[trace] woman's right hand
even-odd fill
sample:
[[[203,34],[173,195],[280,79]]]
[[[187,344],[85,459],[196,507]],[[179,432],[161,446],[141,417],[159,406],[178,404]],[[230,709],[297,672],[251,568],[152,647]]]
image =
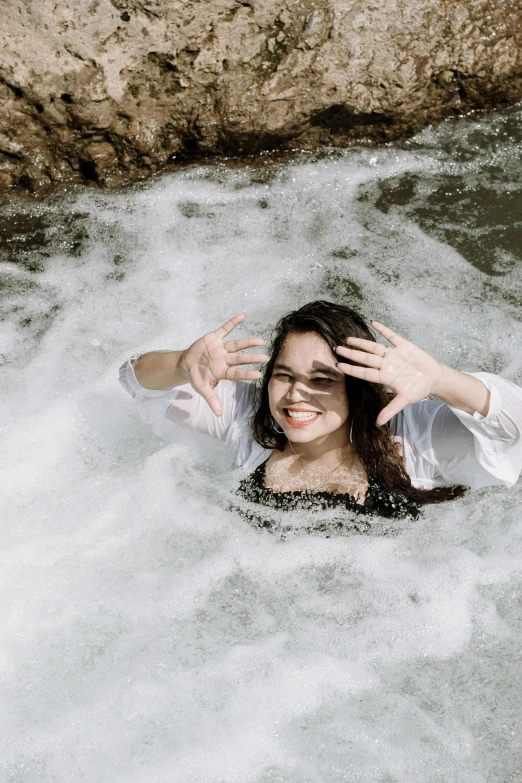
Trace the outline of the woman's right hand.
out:
[[[220,380],[253,380],[261,377],[261,371],[245,369],[240,365],[254,364],[267,361],[269,357],[263,354],[239,353],[239,351],[257,346],[263,345],[265,341],[260,338],[246,338],[224,342],[224,338],[245,318],[245,314],[240,314],[233,317],[222,326],[198,339],[184,352],[182,362],[183,369],[193,387],[206,401],[216,416],[221,416],[223,411],[222,404],[214,389]]]

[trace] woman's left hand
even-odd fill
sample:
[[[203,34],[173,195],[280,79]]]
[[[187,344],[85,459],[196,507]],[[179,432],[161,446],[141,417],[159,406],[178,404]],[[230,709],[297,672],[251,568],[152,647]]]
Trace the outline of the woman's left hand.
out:
[[[444,372],[444,366],[429,354],[380,323],[372,320],[371,326],[388,340],[393,347],[386,347],[382,344],[367,340],[353,337],[347,339],[348,344],[357,348],[336,347],[337,354],[365,366],[356,366],[345,363],[338,363],[337,369],[347,375],[363,379],[370,382],[383,384],[396,392],[394,399],[380,412],[376,422],[379,426],[383,425],[404,408],[434,393]]]

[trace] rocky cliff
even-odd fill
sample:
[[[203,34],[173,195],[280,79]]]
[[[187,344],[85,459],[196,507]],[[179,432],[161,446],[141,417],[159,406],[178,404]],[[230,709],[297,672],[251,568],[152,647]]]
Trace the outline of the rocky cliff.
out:
[[[380,141],[402,138],[443,117],[515,102],[522,94],[522,2],[516,0],[172,0],[3,0],[0,60],[0,189],[18,185],[38,192],[54,184],[86,180],[110,186],[145,177],[175,162],[205,155],[243,155],[270,149],[311,148],[327,144],[345,144],[357,139]]]

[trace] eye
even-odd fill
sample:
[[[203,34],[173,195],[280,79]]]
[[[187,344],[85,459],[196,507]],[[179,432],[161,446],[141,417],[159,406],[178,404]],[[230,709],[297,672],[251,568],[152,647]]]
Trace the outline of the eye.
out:
[[[316,378],[312,379],[312,383],[313,383],[322,387],[327,387],[336,382],[332,379],[324,377],[318,377],[320,378]]]
[[[274,373],[272,377],[283,381],[291,381],[291,377],[288,373],[276,372],[278,373]]]

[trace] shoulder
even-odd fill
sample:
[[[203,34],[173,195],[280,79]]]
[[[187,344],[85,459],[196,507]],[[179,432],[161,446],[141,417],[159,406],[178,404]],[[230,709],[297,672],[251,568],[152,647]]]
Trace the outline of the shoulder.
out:
[[[219,385],[217,391],[224,404],[224,409],[230,409],[232,419],[227,438],[227,444],[233,451],[237,468],[246,468],[250,470],[257,466],[262,459],[266,453],[265,460],[268,455],[263,448],[254,441],[251,420],[255,412],[258,398],[258,387],[253,383],[238,381],[240,382],[222,381]]]
[[[437,400],[425,399],[407,407],[391,420],[390,429],[394,440],[398,441],[405,461],[406,470],[409,475],[414,486],[427,487],[434,486],[436,469],[436,460],[433,453],[432,434],[434,420],[446,403]]]
[[[427,399],[423,400],[408,406],[393,418],[390,422],[390,428],[392,435],[396,435],[402,439],[408,439],[418,441],[430,434],[432,425],[435,418],[442,408],[447,407],[445,403],[439,400]]]
[[[252,416],[256,408],[257,392],[257,386],[253,383],[242,381],[236,381],[236,382],[224,380],[218,384],[217,392],[224,404],[224,408],[227,403],[233,408],[233,418],[236,423],[241,424]]]

